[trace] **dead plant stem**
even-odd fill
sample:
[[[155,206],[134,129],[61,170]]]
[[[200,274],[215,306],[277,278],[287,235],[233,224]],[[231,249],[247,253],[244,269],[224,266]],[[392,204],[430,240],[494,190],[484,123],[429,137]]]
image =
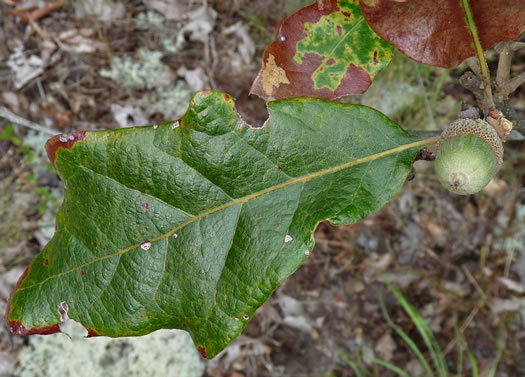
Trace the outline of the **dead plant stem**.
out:
[[[510,73],[513,51],[508,41],[500,43],[495,49],[499,54],[499,59],[497,71],[496,82],[496,89],[495,94],[497,98],[501,101],[505,99],[508,95],[507,85],[510,79]]]
[[[481,288],[476,280],[467,268],[463,267],[463,270],[468,279],[474,286],[476,290],[477,290],[481,297],[476,306],[469,314],[463,323],[460,328],[460,332],[463,334],[465,330],[469,327],[475,317],[478,313],[486,304],[488,300],[486,295]],[[444,357],[453,349],[457,342],[457,339],[453,339],[453,340],[449,342],[444,351]]]
[[[505,41],[496,45],[495,49],[499,54],[499,59],[496,80],[496,87],[495,96],[498,101],[503,102],[508,101],[509,97],[517,88],[525,83],[525,72],[513,78],[510,77],[511,73],[511,65],[513,52],[521,48],[525,48],[525,42]]]
[[[518,87],[524,84],[525,84],[525,71],[517,76],[511,79],[510,80],[508,84],[509,88],[509,94],[513,93]]]
[[[15,124],[32,129],[39,132],[53,136],[59,134],[60,132],[53,129],[47,128],[19,116],[13,113],[4,107],[0,105],[0,118],[3,118]]]

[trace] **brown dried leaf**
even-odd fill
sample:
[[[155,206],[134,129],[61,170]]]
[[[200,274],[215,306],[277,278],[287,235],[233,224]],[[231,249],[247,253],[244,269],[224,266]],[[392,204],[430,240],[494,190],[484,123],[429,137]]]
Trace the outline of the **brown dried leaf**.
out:
[[[264,53],[262,67],[250,91],[266,100],[278,99],[296,96],[308,96],[331,99],[354,94],[361,94],[367,90],[376,74],[386,66],[392,57],[393,47],[383,40],[370,29],[362,15],[359,6],[359,0],[319,0],[314,4],[302,9],[285,20],[280,29],[277,40],[268,46]]]
[[[475,54],[471,38],[464,19],[464,12],[460,5],[460,0],[414,0],[401,2],[390,0],[360,0],[361,10],[368,23],[375,32],[388,42],[392,44],[408,57],[421,63],[448,68],[454,67],[467,58]],[[521,0],[477,0],[470,3],[483,48],[488,49],[500,41],[518,39],[523,31],[525,23],[525,2]]]

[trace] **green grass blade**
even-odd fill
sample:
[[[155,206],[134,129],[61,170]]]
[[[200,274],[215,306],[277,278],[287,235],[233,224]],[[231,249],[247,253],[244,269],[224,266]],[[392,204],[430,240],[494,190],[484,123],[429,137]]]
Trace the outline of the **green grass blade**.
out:
[[[502,356],[505,343],[505,334],[502,330],[499,335],[497,340],[496,353],[497,351],[496,357],[491,368],[487,377],[495,377],[498,365],[499,362]]]
[[[390,363],[380,359],[374,357],[371,361],[390,370],[402,377],[412,377],[410,374],[396,366]]]
[[[462,377],[463,369],[463,365],[464,345],[463,340],[459,332],[459,330],[457,324],[457,319],[456,317],[454,328],[455,335],[456,339],[456,343],[458,347],[458,356],[457,373],[456,377]]]
[[[458,360],[457,373],[457,377],[462,377],[463,369],[463,355],[464,351],[463,348],[460,347],[459,351],[458,349]]]
[[[475,358],[472,354],[470,350],[467,347],[466,352],[467,356],[471,364],[472,370],[472,377],[479,377],[479,368],[477,362]]]
[[[383,296],[380,294],[379,299],[380,306],[384,317],[387,321],[389,325],[401,338],[409,347],[416,356],[419,361],[421,365],[425,370],[428,376],[434,376],[432,369],[425,358],[422,353],[412,339],[399,327],[395,325],[388,312],[384,303]]]
[[[387,287],[394,295],[414,323],[430,352],[437,371],[440,377],[448,377],[448,369],[442,352],[431,330],[422,317],[417,311],[404,297],[401,293],[400,290],[388,283],[386,283]]]
[[[360,366],[353,360],[352,360],[346,356],[347,355],[340,351],[339,350],[338,354],[341,359],[353,370],[356,376],[357,377],[367,377],[363,372]]]

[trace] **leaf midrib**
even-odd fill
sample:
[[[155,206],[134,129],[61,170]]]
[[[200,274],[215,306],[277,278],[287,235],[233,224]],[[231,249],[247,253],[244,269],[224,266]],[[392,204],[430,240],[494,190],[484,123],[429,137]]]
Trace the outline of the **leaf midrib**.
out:
[[[335,52],[343,41],[344,41],[349,37],[351,33],[353,33],[356,29],[364,20],[364,18],[362,18],[357,22],[345,33],[331,50],[328,55],[331,59],[333,57]],[[329,60],[330,59],[325,59],[323,63]]]
[[[375,160],[395,153],[402,152],[409,149],[421,147],[432,144],[438,141],[439,137],[434,137],[403,145],[338,165],[299,177],[291,179],[285,182],[276,185],[231,201],[194,216],[183,223],[175,227],[168,232],[154,238],[148,240],[144,240],[144,242],[148,241],[152,243],[170,237],[181,229],[190,224],[222,210],[244,203],[261,196],[298,183],[304,183],[325,175],[334,173],[359,164]],[[50,276],[38,283],[25,287],[20,287],[18,291],[30,289],[43,284],[50,280],[72,273],[92,264],[108,259],[125,254],[130,251],[139,247],[142,243],[139,243],[106,255],[95,258],[92,260],[66,271]]]

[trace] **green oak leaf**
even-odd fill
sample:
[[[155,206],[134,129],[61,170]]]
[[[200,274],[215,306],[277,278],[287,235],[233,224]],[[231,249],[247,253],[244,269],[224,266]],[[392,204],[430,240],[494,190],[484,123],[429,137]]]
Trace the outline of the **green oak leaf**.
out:
[[[151,126],[105,131],[84,132],[55,136],[45,146],[67,188],[63,204],[59,210],[55,235],[26,270],[10,300],[7,317],[11,330],[19,335],[57,333],[66,307],[69,318],[81,323],[91,336],[138,336],[163,328],[187,329],[204,357],[213,357],[239,335],[251,317],[283,280],[297,270],[314,248],[313,232],[319,222],[327,219],[336,225],[353,223],[381,208],[396,192],[404,181],[418,150],[431,142],[411,136],[382,114],[368,107],[335,103],[319,99],[295,98],[269,103],[270,118],[265,127],[257,129],[248,126],[237,116],[232,98],[222,92],[202,91],[194,96],[186,113],[180,121]]]
[[[264,52],[262,67],[250,91],[265,99],[280,99],[295,96],[308,96],[331,99],[348,95],[361,94],[367,90],[377,73],[387,66],[393,55],[393,47],[376,34],[368,25],[361,12],[358,0],[319,0],[314,4],[302,9],[285,20],[281,27],[276,41],[269,45]]]

